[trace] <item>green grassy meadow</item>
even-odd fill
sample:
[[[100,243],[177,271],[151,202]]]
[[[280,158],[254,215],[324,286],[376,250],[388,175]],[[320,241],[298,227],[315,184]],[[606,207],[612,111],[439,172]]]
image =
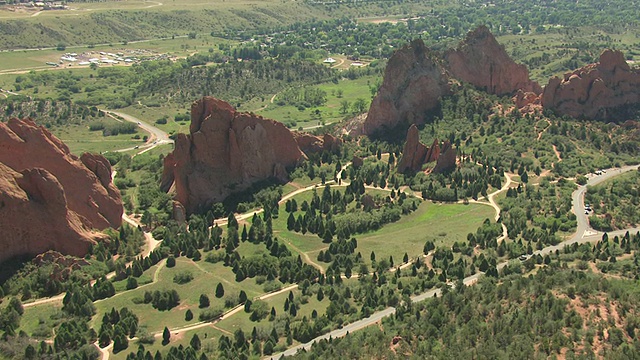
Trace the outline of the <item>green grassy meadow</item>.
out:
[[[347,114],[340,113],[340,105],[342,101],[348,101],[351,105],[358,97],[366,100],[368,109],[371,99],[370,87],[374,87],[381,78],[377,76],[365,76],[354,80],[344,79],[337,84],[331,83],[324,83],[316,86],[327,93],[327,101],[325,105],[317,107],[309,108],[303,111],[298,110],[295,106],[289,105],[281,106],[277,105],[278,99],[278,95],[275,96],[274,103],[265,103],[266,108],[255,112],[265,117],[277,120],[286,124],[291,124],[293,128],[315,126],[323,123],[327,124],[340,121],[351,114],[351,108]],[[343,95],[339,98],[337,90],[343,90]],[[316,114],[316,110],[319,110],[319,115]]]
[[[135,134],[122,134],[114,136],[103,136],[101,131],[90,131],[86,124],[71,124],[64,126],[55,126],[49,129],[53,134],[69,146],[70,151],[76,155],[80,155],[85,152],[101,153],[107,151],[112,151],[120,149],[132,147],[145,144],[142,138],[148,133],[139,131],[138,134],[141,139],[134,139]],[[103,119],[104,124],[115,123],[115,120],[108,118]]]
[[[357,237],[358,243],[357,251],[360,251],[365,259],[369,259],[368,255],[374,250],[377,259],[385,259],[393,256],[395,264],[400,263],[405,252],[410,258],[414,258],[422,254],[424,245],[427,240],[433,240],[436,246],[450,247],[454,242],[465,242],[468,233],[475,232],[485,219],[494,219],[494,210],[490,206],[478,204],[450,204],[423,202],[415,212],[402,218],[400,221],[386,225],[377,231],[364,234]]]

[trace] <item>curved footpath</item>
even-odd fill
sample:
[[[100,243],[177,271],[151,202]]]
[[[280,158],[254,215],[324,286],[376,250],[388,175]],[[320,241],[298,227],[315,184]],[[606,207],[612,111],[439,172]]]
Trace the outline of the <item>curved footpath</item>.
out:
[[[602,239],[602,234],[594,230],[588,225],[588,220],[584,208],[584,196],[587,186],[592,186],[631,170],[638,169],[638,165],[633,165],[620,168],[607,169],[605,174],[597,176],[591,176],[586,185],[580,186],[577,190],[572,193],[573,205],[573,210],[576,215],[578,223],[576,233],[568,240],[553,246],[549,246],[541,250],[533,252],[533,255],[539,255],[543,256],[562,249],[567,245],[575,243],[583,243],[596,242]],[[314,343],[323,340],[344,336],[349,333],[362,329],[378,322],[383,318],[395,314],[396,309],[393,307],[389,307],[377,312],[368,317],[349,324],[340,329],[335,330],[315,338],[309,342],[292,347],[283,352],[265,358],[268,359],[279,359],[284,356],[293,356],[300,350],[309,350]],[[441,289],[433,289],[426,292],[411,297],[412,302],[420,302],[432,297],[441,295]],[[623,236],[626,232],[635,233],[640,232],[640,227],[608,232],[609,236]],[[468,286],[475,284],[482,275],[480,272],[463,279],[463,283]],[[507,260],[497,265],[498,271],[508,265],[511,260]]]

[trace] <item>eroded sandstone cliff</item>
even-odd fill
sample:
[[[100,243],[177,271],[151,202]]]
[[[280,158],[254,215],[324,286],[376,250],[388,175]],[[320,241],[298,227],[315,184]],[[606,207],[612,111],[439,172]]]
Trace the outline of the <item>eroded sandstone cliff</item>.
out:
[[[184,207],[188,214],[204,210],[213,203],[222,201],[229,195],[246,189],[256,182],[271,178],[286,181],[288,169],[297,165],[305,156],[298,146],[291,132],[281,123],[248,113],[237,112],[230,104],[212,97],[205,97],[192,104],[190,134],[179,134],[176,139],[174,151],[165,158],[161,187],[166,191],[174,185],[177,199]]]
[[[84,154],[80,159],[71,153],[66,145],[42,126],[38,126],[30,119],[21,120],[14,118],[5,123],[0,123],[0,162],[19,172],[27,169],[40,168],[45,169],[55,177],[67,192],[67,201],[69,209],[79,215],[83,220],[83,224],[89,228],[102,229],[109,227],[118,228],[122,222],[123,208],[119,192],[111,181],[111,165],[102,155]]]
[[[51,249],[66,254],[81,256],[85,254],[90,244],[105,236],[92,230],[121,226],[123,209],[119,192],[111,182],[111,167],[107,160],[100,155],[85,154],[79,159],[70,153],[68,147],[44,128],[38,126],[30,119],[12,119],[7,123],[0,123],[0,248],[0,262],[17,255],[36,255]]]
[[[438,106],[441,97],[450,93],[449,79],[444,69],[439,63],[436,57],[425,45],[422,40],[417,39],[395,52],[389,61],[385,70],[382,85],[372,102],[367,116],[362,127],[362,134],[371,135],[386,129],[393,129],[400,123],[419,124],[424,122],[426,114]]]
[[[502,95],[513,94],[519,90],[539,94],[543,91],[537,82],[530,80],[528,70],[525,65],[515,63],[506,52],[503,46],[499,44],[493,35],[486,26],[481,26],[467,34],[466,38],[459,44],[457,48],[448,50],[444,55],[446,68],[454,78],[471,84],[478,88],[491,94]]]
[[[640,103],[640,71],[636,69],[631,69],[627,63],[622,52],[613,50],[605,50],[600,56],[599,62],[585,66],[570,73],[566,73],[563,78],[555,77],[551,78],[545,88],[542,97],[542,107],[552,110],[560,114],[580,118],[607,120],[627,120],[617,116],[625,113],[628,108],[636,106]]]

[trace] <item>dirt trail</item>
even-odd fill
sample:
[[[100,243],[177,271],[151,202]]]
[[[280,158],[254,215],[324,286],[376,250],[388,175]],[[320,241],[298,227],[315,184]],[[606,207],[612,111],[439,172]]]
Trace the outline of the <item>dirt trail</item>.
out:
[[[289,241],[290,240],[282,239],[292,248],[297,252],[302,255],[302,256],[306,262],[319,270],[321,274],[324,274],[325,272],[324,268],[320,265],[311,259],[307,252],[303,252]]]
[[[557,148],[556,145],[552,145],[553,149],[554,152],[558,160],[558,162],[561,162],[563,160],[560,153]]]
[[[549,129],[551,125],[552,125],[550,120],[546,119],[545,120],[548,124],[548,126],[544,129],[538,133],[537,140],[538,141],[539,141],[544,133],[545,132]]]

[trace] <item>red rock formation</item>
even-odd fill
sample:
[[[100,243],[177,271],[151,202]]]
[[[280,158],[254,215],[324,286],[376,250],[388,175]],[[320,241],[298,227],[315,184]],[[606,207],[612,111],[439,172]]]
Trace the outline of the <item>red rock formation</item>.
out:
[[[414,40],[408,45],[396,51],[389,61],[385,70],[383,83],[377,95],[373,100],[366,118],[363,124],[362,133],[366,135],[371,135],[384,129],[392,129],[401,123],[420,124],[424,122],[426,114],[438,106],[441,97],[450,93],[450,88],[446,72],[435,59],[433,55],[421,40]]]
[[[532,113],[538,110],[542,110],[541,101],[542,95],[531,92],[526,92],[522,90],[518,90],[518,91],[512,100],[513,100],[516,107],[518,109],[523,113]]]
[[[425,157],[429,149],[419,141],[419,133],[418,129],[415,125],[411,125],[408,131],[406,140],[400,161],[399,161],[397,166],[398,172],[403,173],[409,170],[414,171],[419,171],[423,163],[425,163]]]
[[[256,182],[270,178],[282,178],[287,176],[285,169],[296,166],[305,156],[299,148],[291,132],[281,123],[248,113],[238,113],[226,102],[209,96],[192,103],[190,133],[177,135],[174,152],[165,158],[162,182],[162,188],[166,190],[175,184],[176,198],[184,207],[188,214],[203,210],[212,204],[223,200],[232,193],[243,191]]]
[[[37,125],[30,119],[19,120],[14,118],[5,123],[0,123],[0,162],[21,173],[24,169],[40,168],[45,169],[55,177],[67,192],[67,201],[69,209],[80,216],[85,226],[101,230],[109,227],[118,228],[122,222],[123,208],[119,192],[111,181],[111,167],[108,161],[101,155],[86,154],[79,159],[71,153],[66,145],[43,127]]]
[[[15,256],[24,255],[36,255],[49,250],[54,250],[68,255],[82,256],[86,253],[89,247],[100,235],[91,232],[83,223],[85,219],[69,209],[65,192],[62,185],[55,176],[46,170],[40,168],[24,170],[20,173],[0,162],[0,248],[0,262]]]
[[[456,167],[457,152],[449,141],[445,141],[441,147],[439,156],[437,157],[436,164],[432,171],[434,173],[439,173],[447,171]]]
[[[436,173],[446,171],[456,166],[456,152],[448,141],[444,142],[440,148],[439,141],[435,139],[430,148],[419,142],[419,131],[415,125],[411,125],[408,131],[406,140],[401,159],[398,163],[398,172],[403,173],[409,171],[416,172],[421,170],[423,164],[436,161],[436,164],[432,171]]]
[[[468,33],[466,38],[459,44],[458,48],[449,50],[445,53],[446,69],[457,79],[469,83],[492,94],[502,95],[513,94],[519,90],[540,94],[542,90],[539,84],[529,79],[528,69],[523,65],[514,62],[495,38],[486,26],[481,26]]]
[[[620,110],[624,111],[626,107],[640,104],[640,71],[636,69],[631,69],[627,63],[621,51],[605,50],[600,56],[599,63],[591,64],[564,75],[563,79],[556,77],[551,78],[544,90],[542,97],[542,106],[546,109],[550,109],[560,114],[580,118],[608,120],[627,120],[616,117]]]
[[[325,134],[321,137],[313,135],[308,133],[296,132],[292,132],[298,146],[304,153],[308,155],[312,153],[316,153],[324,151],[333,152],[339,150],[342,145],[342,139],[337,138],[330,134]]]
[[[73,271],[79,270],[81,267],[89,265],[91,264],[84,259],[76,257],[65,256],[58,252],[54,251],[48,251],[35,257],[31,262],[37,266],[41,266],[49,264],[54,264],[51,268],[51,273],[49,273],[49,278],[55,280],[62,282],[68,280]]]

